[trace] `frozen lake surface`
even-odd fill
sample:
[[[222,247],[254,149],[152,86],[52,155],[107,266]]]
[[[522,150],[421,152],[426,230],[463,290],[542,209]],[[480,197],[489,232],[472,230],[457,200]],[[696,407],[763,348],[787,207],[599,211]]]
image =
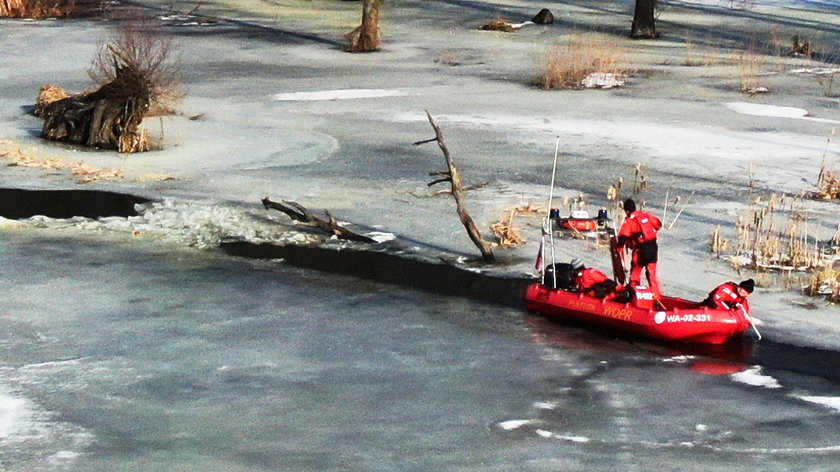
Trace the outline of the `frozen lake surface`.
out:
[[[125,171],[126,179],[95,183],[95,188],[142,195],[154,200],[136,218],[0,228],[0,468],[3,472],[474,471],[836,471],[840,456],[840,363],[837,352],[787,345],[838,346],[834,307],[808,301],[787,288],[764,287],[753,297],[766,339],[721,352],[678,350],[561,325],[518,309],[294,267],[291,263],[234,258],[216,249],[223,238],[278,242],[283,236],[278,219],[255,209],[266,195],[332,211],[361,230],[389,232],[402,244],[457,258],[474,252],[448,199],[417,196],[441,164],[438,149],[410,145],[431,135],[425,109],[438,119],[469,184],[491,183],[470,193],[470,212],[485,227],[510,207],[545,201],[556,139],[563,143],[558,198],[589,197],[592,211],[605,205],[605,190],[623,176],[628,184],[638,162],[651,172],[647,200],[657,213],[679,191],[685,203],[679,225],[663,237],[661,273],[669,291],[694,297],[739,274],[709,256],[708,237],[716,226],[730,227],[753,198],[752,179],[763,194],[811,190],[824,157],[837,158],[826,138],[839,119],[835,93],[810,74],[781,72],[817,66],[782,56],[771,59],[781,69],[760,77],[774,93],[744,97],[732,55],[754,39],[787,41],[795,33],[830,51],[837,50],[836,0],[736,2],[705,0],[673,2],[660,18],[661,42],[635,42],[629,61],[640,73],[615,93],[548,93],[533,86],[539,58],[556,37],[580,30],[626,35],[632,16],[632,3],[600,0],[561,5],[555,26],[527,28],[514,36],[476,30],[501,13],[525,21],[545,5],[534,2],[395,2],[384,12],[385,42],[382,54],[345,55],[342,37],[359,18],[356,2],[315,2],[323,14],[288,8],[279,15],[273,2],[221,1],[201,5],[199,14],[220,20],[199,26],[191,19],[172,19],[172,1],[144,0],[162,33],[174,38],[183,54],[187,96],[178,113],[149,125],[163,149],[135,157],[43,144],[40,120],[27,114],[41,85],[51,81],[74,93],[90,87],[86,69],[112,22],[2,21],[4,58],[0,79],[0,143],[41,156]],[[77,188],[68,170],[0,166],[2,186],[35,189]],[[539,228],[522,220],[530,242],[507,256],[512,267],[532,268]],[[814,202],[815,216],[834,235],[836,207]],[[718,62],[703,67],[687,66],[690,51]],[[580,244],[561,246],[562,257],[580,256]],[[10,210],[21,210],[17,191],[3,200]],[[172,180],[146,181],[148,175],[171,175]],[[596,251],[586,251],[588,260],[605,262]]]
[[[5,229],[0,240],[4,301],[0,321],[0,461],[5,471],[336,471],[457,470],[461,471],[652,470],[835,470],[840,454],[840,386],[836,380],[785,369],[771,355],[766,365],[757,364],[752,345],[711,356],[629,341],[551,322],[523,311],[290,267],[276,261],[255,262],[142,237],[84,233],[72,229]]]

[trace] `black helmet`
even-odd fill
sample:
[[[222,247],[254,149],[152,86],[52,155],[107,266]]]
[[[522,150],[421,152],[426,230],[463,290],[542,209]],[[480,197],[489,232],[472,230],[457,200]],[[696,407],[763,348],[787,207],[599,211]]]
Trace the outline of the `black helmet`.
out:
[[[623,208],[626,212],[630,213],[631,212],[636,211],[636,205],[633,199],[628,198],[623,204]]]
[[[753,293],[755,285],[755,281],[751,278],[743,281],[738,284],[738,287],[743,289],[749,293]]]

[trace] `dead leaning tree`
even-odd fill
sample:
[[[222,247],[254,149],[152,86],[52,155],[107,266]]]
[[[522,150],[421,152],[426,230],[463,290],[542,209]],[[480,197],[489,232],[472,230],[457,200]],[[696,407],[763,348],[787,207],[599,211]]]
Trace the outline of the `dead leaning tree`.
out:
[[[449,171],[436,172],[430,173],[431,176],[441,176],[443,177],[429,183],[428,187],[443,182],[450,182],[452,195],[456,202],[457,212],[462,223],[466,229],[470,238],[480,251],[485,262],[491,263],[495,262],[495,256],[493,252],[492,246],[488,241],[484,240],[473,220],[466,210],[465,202],[464,189],[459,172],[452,159],[447,147],[446,147],[441,129],[436,123],[428,111],[426,110],[427,117],[435,133],[435,137],[427,140],[419,141],[412,144],[419,145],[436,141],[446,160]]]
[[[273,209],[284,213],[294,220],[319,229],[328,233],[334,235],[340,239],[349,240],[367,243],[372,243],[377,242],[373,239],[368,237],[351,231],[339,225],[337,221],[329,212],[325,210],[328,220],[324,220],[315,216],[311,211],[296,202],[284,200],[282,203],[272,201],[267,197],[260,200],[265,209]]]

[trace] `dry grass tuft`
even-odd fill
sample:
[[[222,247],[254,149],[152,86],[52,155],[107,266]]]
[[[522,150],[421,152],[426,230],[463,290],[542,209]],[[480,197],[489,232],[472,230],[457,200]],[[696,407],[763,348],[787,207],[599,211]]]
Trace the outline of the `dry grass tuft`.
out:
[[[516,29],[511,22],[508,21],[501,17],[497,17],[497,18],[490,22],[479,27],[479,30],[493,31],[510,32],[514,32]]]
[[[623,81],[629,73],[628,69],[621,65],[624,54],[617,40],[596,34],[575,34],[570,36],[564,41],[550,46],[544,55],[542,66],[544,70],[538,84],[545,89],[578,89],[583,88],[583,81],[592,74],[612,76]]]
[[[0,17],[36,19],[77,17],[89,14],[94,11],[98,10],[100,6],[99,0],[0,0]]]
[[[822,223],[818,221],[813,221],[808,211],[802,208],[803,198],[772,195],[766,202],[758,198],[751,208],[739,216],[735,225],[736,241],[731,249],[735,252],[727,256],[734,267],[756,270],[803,271],[814,271],[830,266],[840,255],[836,242],[837,234],[831,240],[820,240],[816,232]],[[717,229],[712,236],[710,247],[719,254],[730,246]]]
[[[140,119],[148,115],[151,110],[173,110],[183,97],[181,65],[179,51],[170,37],[154,32],[148,25],[150,20],[139,12],[117,28],[108,39],[99,43],[97,52],[87,73],[99,88],[109,84],[124,96],[134,98],[133,102],[145,102]]]
[[[35,108],[33,112],[36,116],[43,117],[44,108],[51,103],[71,96],[71,94],[60,87],[51,84],[47,84],[41,87]]]
[[[89,183],[102,180],[124,179],[125,175],[122,169],[104,168],[94,167],[82,161],[68,162],[58,157],[39,157],[35,150],[26,152],[15,146],[12,142],[5,141],[0,143],[0,158],[11,160],[10,166],[33,168],[54,171],[69,171],[77,183]]]
[[[769,90],[761,84],[759,78],[764,72],[764,57],[756,51],[754,43],[750,43],[748,47],[736,53],[736,59],[738,76],[742,92],[752,95],[759,93],[765,93]]]
[[[101,168],[93,166],[81,160],[69,162],[59,157],[40,157],[37,149],[24,151],[15,142],[8,140],[0,140],[0,159],[6,159],[10,161],[9,166],[39,169],[50,171],[66,171],[70,173],[76,183],[84,184],[104,180],[118,180],[127,178],[123,169],[114,168]],[[166,174],[154,174],[150,173],[139,176],[136,181],[143,182],[155,182],[175,180],[173,176]]]
[[[707,47],[697,46],[691,41],[689,39],[686,43],[684,65],[690,67],[709,67],[726,63],[726,59],[720,57],[720,53]]]
[[[139,128],[136,132],[127,132],[120,135],[118,151],[121,153],[130,153],[145,152],[151,150],[147,129],[143,128]]]
[[[829,169],[830,164],[828,160],[828,149],[831,143],[832,139],[836,132],[836,128],[832,128],[829,134],[823,156],[817,183],[817,190],[814,194],[814,198],[832,200],[840,198],[840,177]]]

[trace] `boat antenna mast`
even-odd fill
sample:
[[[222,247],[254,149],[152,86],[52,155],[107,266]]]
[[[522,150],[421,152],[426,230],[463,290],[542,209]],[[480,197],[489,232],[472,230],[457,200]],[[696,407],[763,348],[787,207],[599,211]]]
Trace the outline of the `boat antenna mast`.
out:
[[[545,247],[544,243],[546,234],[548,235],[551,253],[551,261],[552,269],[551,273],[553,278],[551,286],[556,288],[557,282],[557,276],[554,270],[556,259],[554,246],[554,242],[552,226],[552,214],[553,196],[556,177],[556,173],[559,151],[559,143],[560,137],[558,136],[556,140],[555,150],[552,171],[548,202],[547,214],[543,222],[541,246],[545,252]],[[543,269],[543,282],[545,283],[544,277],[545,272]],[[544,254],[542,254],[543,260],[545,260]]]

